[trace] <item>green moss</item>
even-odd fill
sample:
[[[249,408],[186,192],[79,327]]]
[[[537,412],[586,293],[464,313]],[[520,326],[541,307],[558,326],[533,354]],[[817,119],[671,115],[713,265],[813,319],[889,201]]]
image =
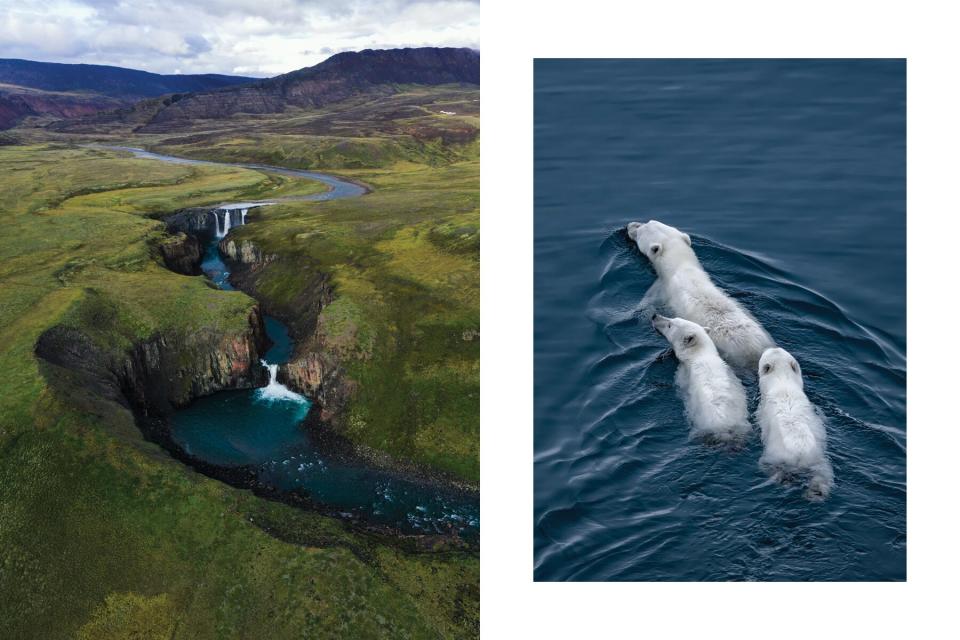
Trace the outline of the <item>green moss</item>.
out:
[[[366,359],[372,356],[376,340],[376,327],[368,318],[363,306],[353,298],[346,296],[340,296],[322,310],[321,319],[326,346],[344,357],[354,357],[360,359]]]
[[[77,640],[167,640],[173,636],[177,621],[176,612],[166,594],[148,597],[133,593],[110,593],[91,619],[77,632]]]

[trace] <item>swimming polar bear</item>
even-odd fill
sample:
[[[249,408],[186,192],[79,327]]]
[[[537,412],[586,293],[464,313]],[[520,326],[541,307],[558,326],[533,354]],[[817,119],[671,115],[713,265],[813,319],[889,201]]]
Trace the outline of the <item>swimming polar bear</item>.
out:
[[[658,279],[644,297],[641,307],[664,305],[671,314],[711,328],[711,336],[721,356],[735,368],[754,371],[764,350],[774,346],[773,339],[750,314],[715,285],[703,269],[692,248],[689,235],[652,219],[648,223],[632,222],[627,225],[628,234],[657,271]]]
[[[680,363],[676,375],[676,382],[685,406],[687,415],[693,426],[692,435],[722,442],[736,442],[742,440],[751,430],[748,415],[746,396],[741,382],[719,355],[707,328],[681,318],[668,318],[655,314],[652,319],[653,327],[669,341]]]
[[[777,481],[796,473],[810,474],[806,495],[810,499],[825,499],[833,484],[833,470],[826,454],[826,432],[822,419],[803,391],[803,382],[800,367],[791,354],[781,348],[766,349],[761,358],[758,370],[761,398],[756,414],[761,430],[761,438],[764,448],[759,464]]]

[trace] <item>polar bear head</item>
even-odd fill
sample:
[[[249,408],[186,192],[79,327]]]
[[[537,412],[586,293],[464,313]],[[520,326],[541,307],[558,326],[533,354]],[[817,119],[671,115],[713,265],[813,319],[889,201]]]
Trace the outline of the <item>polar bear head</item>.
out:
[[[709,335],[710,329],[690,321],[680,318],[668,318],[655,313],[651,320],[653,327],[666,338],[671,345],[678,359],[682,362],[687,362],[703,354],[716,353],[715,345]]]
[[[759,361],[758,372],[761,393],[777,385],[787,385],[796,387],[802,390],[803,384],[801,369],[795,358],[787,351],[778,347],[765,349]]]
[[[630,222],[627,226],[627,234],[637,245],[639,249],[651,262],[659,270],[666,263],[671,263],[678,258],[682,260],[694,255],[691,246],[691,240],[689,235],[653,219],[645,223],[639,222]]]

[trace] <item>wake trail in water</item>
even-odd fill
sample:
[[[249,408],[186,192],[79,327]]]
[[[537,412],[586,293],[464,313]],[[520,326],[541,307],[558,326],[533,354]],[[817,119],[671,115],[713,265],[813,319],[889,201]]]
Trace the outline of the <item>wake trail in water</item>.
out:
[[[782,346],[793,352],[804,368],[810,399],[823,410],[838,483],[830,499],[816,506],[801,498],[802,488],[770,482],[757,466],[762,450],[757,429],[743,450],[729,451],[689,441],[687,419],[672,380],[678,363],[639,314],[639,302],[657,277],[620,228],[608,234],[599,245],[599,269],[582,313],[605,339],[607,347],[583,359],[580,370],[570,372],[575,391],[567,405],[583,428],[554,438],[547,451],[537,451],[536,467],[567,481],[551,487],[554,497],[537,496],[547,506],[536,515],[535,570],[539,580],[559,576],[610,580],[743,579],[837,575],[832,558],[860,545],[850,537],[864,519],[895,532],[904,509],[902,465],[877,465],[876,455],[894,460],[903,458],[905,437],[905,406],[897,402],[906,366],[898,345],[847,314],[837,303],[760,257],[697,236],[692,239],[699,259],[716,284],[746,307]],[[869,554],[860,554],[848,567],[862,575],[882,575],[882,570],[869,564]],[[759,397],[755,374],[744,377],[752,417]],[[866,513],[861,505],[886,500],[891,507]],[[678,567],[699,566],[696,574],[678,574]],[[799,517],[805,523],[795,530],[783,525]],[[796,555],[798,542],[806,555]]]

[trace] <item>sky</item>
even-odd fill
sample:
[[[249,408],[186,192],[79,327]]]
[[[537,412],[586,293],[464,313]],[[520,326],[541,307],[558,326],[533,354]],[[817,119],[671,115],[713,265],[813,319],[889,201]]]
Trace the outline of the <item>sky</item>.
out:
[[[45,0],[0,0],[0,58],[18,58],[53,62],[103,64],[140,69],[158,73],[219,73],[254,76],[271,76],[316,64],[338,52],[364,49],[427,46],[453,46],[480,47],[480,0]]]

